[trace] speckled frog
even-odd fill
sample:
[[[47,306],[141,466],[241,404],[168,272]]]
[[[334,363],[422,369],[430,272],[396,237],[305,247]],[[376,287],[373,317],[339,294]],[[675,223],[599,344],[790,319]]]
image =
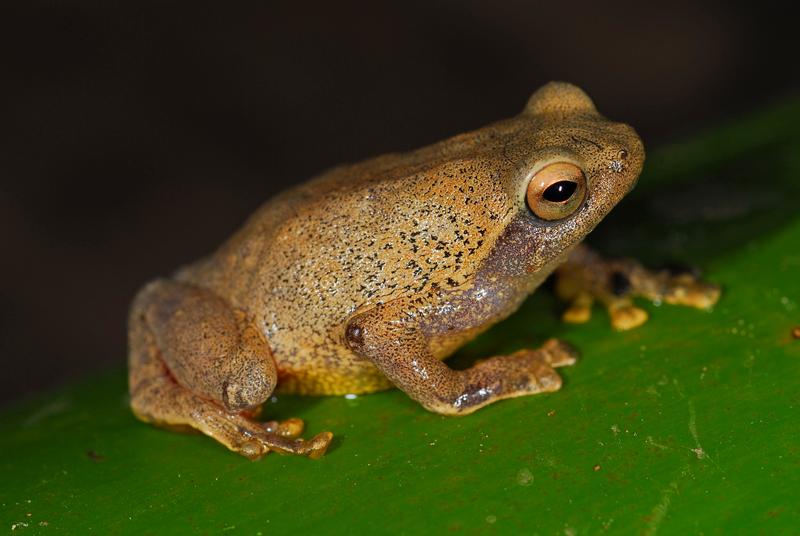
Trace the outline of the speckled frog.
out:
[[[329,171],[268,201],[213,255],[142,288],[132,305],[129,330],[129,382],[133,412],[142,420],[173,429],[197,429],[247,458],[258,459],[270,451],[318,457],[324,454],[333,436],[328,432],[302,440],[302,420],[257,422],[257,411],[273,392],[313,395],[368,393],[397,386],[431,412],[463,416],[497,400],[559,390],[562,382],[555,368],[575,363],[576,353],[562,341],[549,340],[540,348],[491,357],[462,372],[450,368],[442,361],[472,338],[511,314],[552,272],[557,271],[556,292],[569,303],[563,319],[574,322],[587,321],[595,299],[607,306],[613,327],[624,330],[645,322],[647,315],[630,301],[635,296],[704,308],[717,301],[719,290],[688,275],[648,271],[633,260],[605,260],[579,243],[634,186],[645,159],[642,143],[631,127],[604,119],[581,89],[565,83],[550,83],[534,93],[520,115],[409,153],[387,155]]]

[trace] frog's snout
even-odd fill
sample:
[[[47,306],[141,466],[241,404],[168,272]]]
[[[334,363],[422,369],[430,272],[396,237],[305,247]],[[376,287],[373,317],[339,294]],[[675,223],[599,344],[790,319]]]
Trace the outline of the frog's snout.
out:
[[[628,186],[626,194],[633,190],[638,182],[639,177],[643,168],[645,153],[643,144],[636,132],[632,127],[626,124],[621,124],[623,131],[623,139],[615,159],[611,162],[610,166],[613,171],[622,172],[626,175]]]

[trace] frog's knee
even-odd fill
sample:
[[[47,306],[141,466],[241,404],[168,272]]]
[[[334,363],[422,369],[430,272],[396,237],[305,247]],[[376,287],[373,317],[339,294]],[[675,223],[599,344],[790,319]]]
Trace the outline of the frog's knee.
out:
[[[233,359],[221,387],[220,398],[227,409],[234,411],[243,410],[255,407],[266,401],[275,389],[277,378],[274,367],[269,367],[265,360],[252,361],[249,363],[239,364]]]

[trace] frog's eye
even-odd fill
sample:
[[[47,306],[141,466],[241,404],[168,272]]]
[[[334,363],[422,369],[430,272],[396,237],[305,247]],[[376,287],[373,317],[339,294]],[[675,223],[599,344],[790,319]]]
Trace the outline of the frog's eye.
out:
[[[573,214],[580,206],[585,196],[586,186],[586,181],[583,171],[576,165],[564,162],[559,162],[548,165],[537,172],[531,179],[527,188],[526,200],[531,211],[541,219],[551,221],[565,218]]]

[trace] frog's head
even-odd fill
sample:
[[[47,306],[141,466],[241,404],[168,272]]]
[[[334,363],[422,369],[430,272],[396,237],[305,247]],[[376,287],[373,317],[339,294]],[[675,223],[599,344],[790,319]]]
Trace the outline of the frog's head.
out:
[[[533,215],[546,222],[557,222],[569,219],[578,220],[587,233],[635,186],[644,161],[644,150],[641,140],[629,125],[609,121],[599,114],[590,98],[580,88],[567,83],[551,82],[535,92],[529,100],[522,115],[530,120],[536,131],[535,151],[526,160],[529,179],[525,185],[526,203]]]
[[[563,255],[587,235],[635,185],[644,163],[644,150],[641,140],[630,126],[608,120],[597,111],[592,101],[581,89],[568,83],[551,82],[534,93],[521,114],[508,123],[510,134],[503,154],[513,165],[513,171],[504,175],[508,194],[517,206],[506,236],[515,242],[527,273],[547,271],[563,259]]]

